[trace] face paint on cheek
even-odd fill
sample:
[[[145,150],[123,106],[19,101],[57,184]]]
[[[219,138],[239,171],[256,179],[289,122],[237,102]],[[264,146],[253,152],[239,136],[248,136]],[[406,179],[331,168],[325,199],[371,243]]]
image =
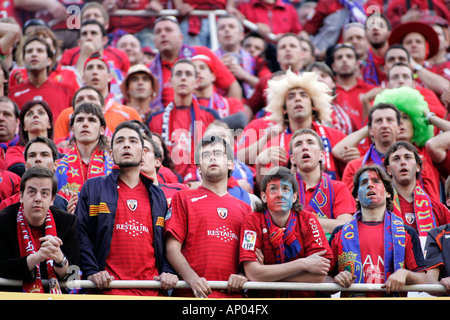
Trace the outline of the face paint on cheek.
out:
[[[290,182],[286,180],[277,180],[270,181],[266,189],[266,196],[267,206],[270,210],[274,212],[281,211],[286,212],[291,210],[293,203],[293,191],[292,186]]]
[[[290,211],[293,205],[293,190],[292,186],[290,182],[284,179],[280,181],[282,192],[282,197],[284,202],[285,203],[281,206],[284,211]],[[290,188],[289,189],[289,191],[287,191],[287,188]],[[286,188],[286,190],[284,190],[285,188]]]
[[[372,171],[365,171],[360,177],[359,182],[358,195],[359,201],[361,206],[368,208],[377,206],[381,204],[385,203],[385,191],[384,186],[381,180],[376,172]]]

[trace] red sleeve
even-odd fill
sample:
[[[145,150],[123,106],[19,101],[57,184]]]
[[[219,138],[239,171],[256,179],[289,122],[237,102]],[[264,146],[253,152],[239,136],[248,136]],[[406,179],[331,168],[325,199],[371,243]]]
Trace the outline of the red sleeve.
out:
[[[353,187],[353,178],[356,173],[362,165],[363,157],[361,157],[361,158],[353,160],[348,163],[347,164],[344,170],[341,181],[347,186],[351,194]]]
[[[450,223],[450,210],[443,204],[437,200],[434,199],[430,197],[431,199],[433,211],[435,215],[437,221],[437,226],[445,225]],[[440,198],[435,198],[438,199]]]
[[[236,79],[229,69],[226,67],[219,57],[212,52],[209,48],[200,46],[195,47],[197,54],[203,54],[209,57],[213,62],[214,67],[215,65],[216,74],[221,76],[216,77],[215,85],[222,90],[226,90],[232,83],[236,81]]]
[[[73,59],[73,57],[80,49],[79,47],[75,47],[67,50],[62,54],[58,64],[63,66],[65,65],[69,65],[73,66],[76,64],[77,60],[78,59]]]
[[[328,251],[323,257],[329,259],[331,263],[330,270],[332,270],[334,266],[333,252],[332,252],[325,233],[322,228],[318,219],[314,213],[309,211],[303,210],[300,215],[301,215],[302,226],[301,228],[302,232],[303,242],[302,246],[304,247],[305,257],[307,257],[324,250]]]
[[[237,98],[231,97],[227,97],[230,109],[230,115],[239,112],[245,112],[244,106],[242,102],[242,101]]]
[[[19,163],[25,163],[24,155],[23,154],[25,147],[23,146],[14,146],[8,148],[6,153],[4,167],[8,169],[13,165]]]
[[[356,212],[356,202],[346,185],[346,184],[340,181],[333,180],[333,185],[335,197],[333,207],[333,215],[335,219],[342,214],[348,213],[352,214]]]
[[[246,261],[257,261],[256,256],[255,249],[257,248],[261,249],[263,247],[262,234],[261,235],[262,229],[259,222],[260,221],[259,217],[260,213],[253,212],[247,216],[241,228],[241,245],[239,249],[239,263]]]
[[[340,5],[339,1],[333,0],[319,0],[315,9],[315,13],[313,17],[304,24],[303,29],[311,35],[315,35],[322,26],[323,25],[323,21],[329,14],[333,13],[342,8],[342,5]]]
[[[187,235],[187,209],[184,200],[181,195],[183,193],[180,191],[174,195],[172,199],[171,206],[166,217],[165,224],[165,232],[171,233],[180,243],[184,243]]]
[[[8,198],[12,196],[20,191],[20,185],[21,177],[9,171],[4,170],[6,171],[0,171],[0,201],[3,201]]]
[[[246,103],[251,109],[255,114],[257,112],[266,106],[266,97],[265,90],[267,87],[268,82],[272,75],[270,74],[263,77],[259,76],[260,80],[256,86],[254,87],[254,91],[252,95],[249,99],[246,100]]]

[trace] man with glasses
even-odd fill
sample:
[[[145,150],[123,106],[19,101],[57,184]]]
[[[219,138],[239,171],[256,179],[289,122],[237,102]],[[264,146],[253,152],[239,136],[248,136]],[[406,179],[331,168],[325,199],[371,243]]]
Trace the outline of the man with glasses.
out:
[[[216,298],[222,297],[235,298],[240,297],[240,292],[247,279],[239,273],[239,239],[240,229],[245,217],[251,210],[249,205],[235,198],[228,193],[227,188],[228,179],[232,172],[234,158],[233,151],[226,141],[218,136],[205,136],[198,145],[195,155],[195,161],[202,179],[202,185],[197,189],[179,191],[172,199],[172,205],[165,219],[166,243],[166,250],[167,258],[179,275],[190,285],[192,293],[187,290],[174,290],[174,296],[193,296],[201,298],[211,297]],[[208,281],[228,281],[228,291],[211,290]]]

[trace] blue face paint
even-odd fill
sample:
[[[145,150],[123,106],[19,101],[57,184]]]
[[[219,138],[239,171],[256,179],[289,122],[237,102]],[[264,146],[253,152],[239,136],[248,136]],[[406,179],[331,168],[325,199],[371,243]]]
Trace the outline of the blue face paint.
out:
[[[358,197],[361,207],[366,208],[374,208],[380,205],[385,203],[386,198],[384,185],[381,179],[375,171],[367,171],[360,175],[359,182]]]
[[[266,189],[266,197],[267,203],[269,210],[274,211],[280,211],[287,212],[291,210],[294,202],[293,195],[293,191],[292,184],[288,180],[284,179],[276,179],[269,182]]]

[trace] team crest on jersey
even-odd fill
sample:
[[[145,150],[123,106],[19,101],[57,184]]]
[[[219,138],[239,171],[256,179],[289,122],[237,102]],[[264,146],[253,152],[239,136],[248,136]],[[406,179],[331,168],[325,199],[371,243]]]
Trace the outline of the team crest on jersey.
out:
[[[228,213],[228,209],[226,208],[217,208],[217,212],[220,218],[225,219],[227,217]]]
[[[407,223],[411,225],[411,223],[412,225],[415,219],[415,214],[413,213],[405,213],[405,219]]]
[[[137,208],[138,204],[137,200],[135,200],[129,199],[128,201],[127,199],[127,204],[128,208],[132,211],[135,211]]]

